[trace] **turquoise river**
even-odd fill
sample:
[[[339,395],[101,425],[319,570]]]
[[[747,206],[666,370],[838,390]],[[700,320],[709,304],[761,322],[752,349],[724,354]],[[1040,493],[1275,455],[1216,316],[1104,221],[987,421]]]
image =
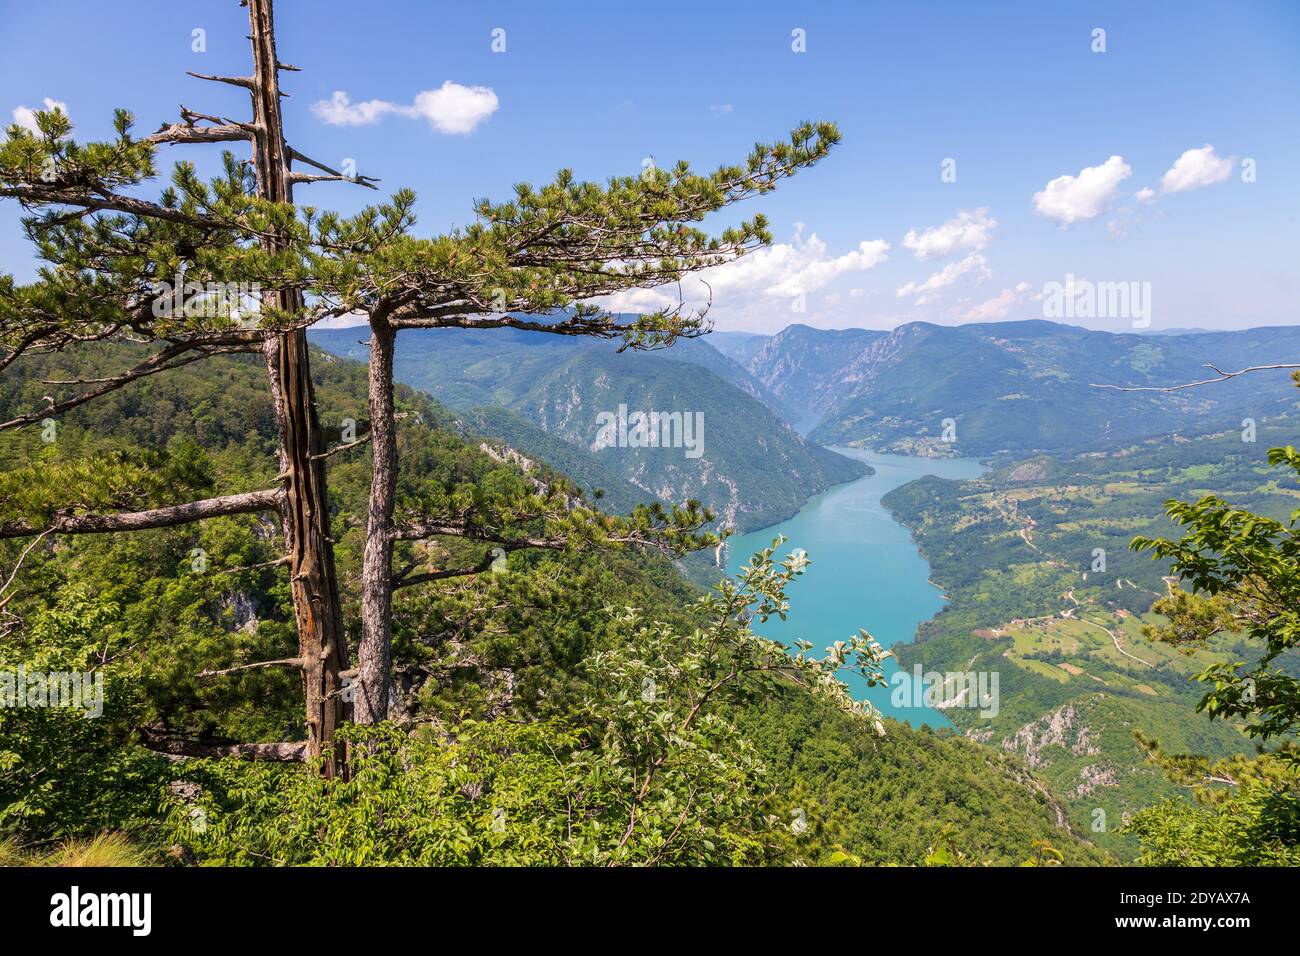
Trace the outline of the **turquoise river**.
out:
[[[839,453],[867,462],[876,473],[835,487],[809,501],[797,515],[779,524],[728,540],[728,572],[734,575],[752,553],[771,544],[778,533],[788,539],[777,556],[802,548],[808,553],[809,567],[786,591],[792,608],[786,622],[775,619],[754,627],[757,633],[789,643],[800,638],[811,641],[815,652],[864,628],[886,647],[912,639],[917,626],[940,610],[945,598],[929,580],[929,568],[906,529],[894,520],[880,501],[889,490],[926,475],[957,479],[978,477],[984,467],[974,459],[928,459],[879,454],[848,448],[834,448]],[[951,726],[938,711],[922,706],[895,707],[890,701],[897,683],[869,689],[859,677],[848,678],[855,697],[869,699],[886,714],[914,725]],[[886,666],[890,676],[899,671],[892,658]],[[911,704],[910,692],[903,699]]]

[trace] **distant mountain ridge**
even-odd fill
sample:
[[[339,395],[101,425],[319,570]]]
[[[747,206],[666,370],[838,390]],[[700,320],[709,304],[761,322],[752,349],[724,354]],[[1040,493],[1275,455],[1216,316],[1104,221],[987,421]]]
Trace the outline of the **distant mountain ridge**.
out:
[[[1241,427],[1243,418],[1266,419],[1296,406],[1282,372],[1253,374],[1207,388],[1170,392],[1128,392],[1092,387],[1096,384],[1164,386],[1212,377],[1205,364],[1236,370],[1250,365],[1300,360],[1300,327],[1276,326],[1229,332],[1193,331],[1156,335],[1094,331],[1042,320],[946,326],[917,322],[886,331],[860,329],[822,330],[796,324],[760,341],[727,339],[722,344],[777,401],[778,407],[817,443],[854,445],[913,454],[1024,455],[1040,452],[1056,453],[1119,445],[1158,434],[1197,433]],[[956,441],[943,441],[945,426]]]

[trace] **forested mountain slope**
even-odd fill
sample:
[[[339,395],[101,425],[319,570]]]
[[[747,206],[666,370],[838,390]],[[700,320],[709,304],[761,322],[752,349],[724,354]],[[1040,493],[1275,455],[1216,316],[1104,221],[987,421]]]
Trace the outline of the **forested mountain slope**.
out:
[[[577,342],[563,336],[510,330],[483,332],[450,329],[405,331],[395,360],[398,379],[425,391],[456,410],[498,405],[578,449],[594,455],[603,467],[662,501],[696,498],[714,510],[721,520],[743,530],[755,530],[790,516],[812,495],[864,473],[864,465],[805,441],[760,399],[765,391],[732,361],[700,340],[680,340],[673,348],[649,353],[619,353],[614,343]],[[604,435],[601,415],[617,416],[621,409],[628,418],[639,412],[679,413],[693,429],[690,437],[699,447],[629,447]],[[316,332],[314,341],[335,353],[364,359],[357,330]]]
[[[397,591],[394,650],[401,718],[414,731],[401,765],[330,792],[304,767],[165,759],[143,745],[161,734],[247,741],[283,740],[301,725],[301,688],[296,674],[278,668],[231,669],[294,654],[294,633],[274,522],[238,515],[174,529],[46,539],[26,556],[5,611],[15,623],[0,655],[0,666],[93,667],[106,675],[105,711],[99,720],[43,709],[0,709],[0,835],[21,843],[120,829],[154,862],[584,862],[552,855],[547,835],[580,793],[555,777],[556,753],[593,760],[603,733],[582,702],[606,690],[590,667],[632,638],[616,609],[631,605],[676,627],[698,626],[697,591],[659,555],[630,550],[514,552],[506,569]],[[773,821],[759,837],[719,831],[682,862],[828,862],[842,851],[869,862],[922,863],[936,846],[952,847],[972,861],[1018,862],[1033,855],[1034,841],[1047,840],[1074,863],[1100,862],[1101,853],[1059,826],[1055,799],[1018,762],[969,741],[888,723],[885,737],[789,684],[774,680],[766,692],[724,712],[739,733],[714,758],[725,763],[747,747],[757,756],[728,798],[761,805]],[[231,357],[149,378],[63,416],[50,442],[34,431],[0,435],[0,505],[40,517],[52,491],[65,499],[143,507],[195,492],[258,487],[274,479],[274,430],[260,361]],[[508,449],[483,443],[434,401],[401,388],[403,487],[453,496],[560,478],[539,460],[524,474]],[[329,458],[333,533],[345,593],[355,593],[369,472],[364,449]],[[125,350],[96,346],[73,358],[53,354],[10,369],[0,382],[0,411],[10,413],[39,399],[43,378],[71,377],[130,362]],[[352,361],[315,361],[320,416],[331,426],[364,419],[365,371]],[[20,481],[32,465],[50,466],[96,461],[114,478],[48,489]],[[437,539],[400,555],[424,571],[477,559],[480,546],[462,539]],[[0,567],[14,569],[26,541],[0,541]],[[402,813],[376,812],[377,799],[396,801]],[[347,608],[348,634],[356,634],[356,607]],[[646,666],[681,666],[650,655]]]

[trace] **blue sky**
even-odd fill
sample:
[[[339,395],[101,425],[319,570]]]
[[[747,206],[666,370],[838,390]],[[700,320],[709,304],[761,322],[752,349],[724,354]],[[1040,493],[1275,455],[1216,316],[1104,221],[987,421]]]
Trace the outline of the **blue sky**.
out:
[[[431,234],[467,220],[474,197],[505,197],[515,181],[544,181],[565,165],[586,179],[636,172],[648,156],[662,166],[684,157],[701,169],[742,158],[755,141],[780,137],[801,119],[834,119],[845,139],[826,161],[736,213],[766,212],[778,246],[711,278],[717,327],[774,331],[790,323],[888,328],[903,322],[1042,318],[1044,284],[1066,280],[1149,283],[1151,328],[1294,324],[1300,316],[1300,5],[1293,3],[824,3],[810,11],[796,3],[341,3],[280,0],[277,11],[281,57],[305,71],[286,75],[286,120],[292,144],[334,166],[350,158],[384,188],[413,187],[420,197],[418,230]],[[247,23],[234,0],[184,2],[0,4],[0,116],[50,99],[65,103],[81,138],[105,135],[114,106],[132,108],[142,133],[174,118],[181,103],[204,112],[245,116],[242,91],[188,79],[183,72],[236,73],[247,71]],[[27,278],[33,267],[13,203],[0,203],[0,267]],[[300,187],[298,201],[350,211],[375,197],[351,186]],[[1073,319],[1091,327],[1128,330],[1129,315]],[[182,154],[215,169],[217,147],[188,148]],[[340,124],[369,100],[374,122]],[[347,95],[350,109],[323,110],[337,90]],[[206,30],[206,52],[192,51],[193,30]],[[1241,182],[1242,160],[1254,160],[1255,182]],[[806,31],[806,53],[791,50],[795,29]],[[1105,52],[1092,52],[1094,28],[1105,29]],[[505,52],[493,52],[493,29],[504,29]],[[955,182],[940,176],[945,159],[955,160]],[[654,305],[651,293],[613,304]]]

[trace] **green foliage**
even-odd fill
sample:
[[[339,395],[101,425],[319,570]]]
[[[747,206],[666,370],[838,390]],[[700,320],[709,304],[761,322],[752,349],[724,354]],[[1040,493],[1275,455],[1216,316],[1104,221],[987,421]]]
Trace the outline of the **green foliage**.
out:
[[[1179,783],[1191,788],[1195,801],[1170,800],[1139,810],[1124,828],[1141,841],[1140,861],[1152,866],[1295,866],[1300,860],[1300,780],[1294,748],[1284,746],[1283,753],[1265,753],[1251,758],[1240,754],[1218,761],[1196,754],[1167,753],[1158,742],[1138,734],[1138,741],[1154,764]]]
[[[255,567],[279,556],[275,527],[243,516],[133,535],[75,537],[34,547],[5,595],[18,622],[0,669],[34,659],[38,643],[61,651],[57,660],[106,673],[106,716],[91,720],[50,710],[0,711],[0,748],[18,759],[0,774],[2,826],[25,846],[108,830],[123,832],[153,862],[172,860],[172,844],[191,862],[323,862],[353,858],[361,846],[370,861],[684,863],[833,862],[834,844],[871,863],[921,863],[940,823],[950,820],[974,859],[1019,863],[1033,838],[1053,841],[1072,863],[1099,862],[1102,855],[1056,828],[1054,811],[1011,760],[971,742],[886,722],[886,737],[835,700],[837,654],[795,660],[742,625],[747,613],[759,635],[763,615],[783,613],[798,563],[777,563],[772,552],[705,605],[664,555],[638,547],[511,552],[506,573],[473,575],[397,590],[394,666],[405,713],[419,730],[385,728],[382,745],[355,750],[369,770],[351,783],[325,784],[302,768],[231,761],[167,762],[140,746],[140,730],[244,741],[284,740],[298,729],[301,690],[295,674],[273,667],[202,677],[202,673],[293,654],[292,616],[282,567]],[[190,435],[205,449],[203,470],[219,486],[270,480],[264,455],[275,435],[259,386],[265,370],[245,358],[228,358],[144,381],[68,414],[52,448],[21,435],[0,437],[13,452],[0,470],[25,466],[34,454],[91,461],[113,448],[170,449]],[[547,517],[536,517],[535,482],[564,487],[543,464],[524,475],[515,462],[490,457],[435,403],[400,388],[403,498],[451,502],[475,520],[509,520],[508,528],[543,535]],[[340,572],[346,585],[359,567],[358,516],[364,514],[369,476],[362,452],[329,459]],[[324,422],[363,417],[364,371],[349,361],[317,362],[317,394]],[[67,353],[43,358],[0,382],[0,412],[20,406],[33,378],[86,374]],[[478,562],[486,545],[439,537],[427,548],[399,554],[423,571]],[[722,685],[682,730],[704,679],[715,683],[745,659],[762,666]],[[27,542],[0,543],[0,567],[11,570]],[[806,811],[810,828],[798,836],[789,829],[794,809]],[[208,571],[195,572],[190,553],[205,549]],[[845,642],[844,667],[856,664],[853,642]],[[645,770],[663,756],[643,797]],[[643,699],[646,677],[657,681],[652,700]],[[196,807],[207,813],[206,831],[197,832]],[[619,848],[635,805],[637,826]],[[410,806],[419,814],[371,812]]]
[[[103,682],[98,691],[87,691],[77,706],[0,706],[0,832],[22,832],[49,837],[128,827],[157,811],[156,789],[165,777],[164,760],[130,745],[129,728],[142,717],[144,703],[129,673],[108,664],[121,647],[113,638],[121,623],[121,607],[90,596],[82,589],[64,590],[56,603],[35,615],[29,630],[0,644],[0,672],[15,694],[21,668],[24,675],[72,672]]]
[[[1252,660],[1230,659],[1213,662],[1194,676],[1197,681],[1211,686],[1196,707],[1213,719],[1244,719],[1246,733],[1263,741],[1281,741],[1278,750],[1249,761],[1242,758],[1212,762],[1200,756],[1168,756],[1151,740],[1141,739],[1155,761],[1177,780],[1196,787],[1197,806],[1171,801],[1139,812],[1127,828],[1143,842],[1142,861],[1152,865],[1295,865],[1300,862],[1300,758],[1295,745],[1300,711],[1300,682],[1297,678],[1294,651],[1300,630],[1295,604],[1300,595],[1300,549],[1294,527],[1300,511],[1293,511],[1286,522],[1234,507],[1218,495],[1206,495],[1193,503],[1169,499],[1166,514],[1185,530],[1180,539],[1136,536],[1132,548],[1170,562],[1172,569],[1192,590],[1174,589],[1154,606],[1167,619],[1149,630],[1153,638],[1183,647],[1200,647],[1220,632],[1241,633],[1254,642]],[[1300,475],[1300,456],[1291,445],[1269,449],[1269,463]]]
[[[878,681],[883,651],[866,636],[831,647],[824,658],[787,655],[783,645],[754,636],[743,619],[764,620],[787,609],[785,587],[805,563],[793,557],[777,567],[768,548],[714,598],[701,602],[711,626],[681,633],[665,622],[646,622],[634,608],[617,611],[612,647],[596,653],[586,665],[588,698],[569,723],[462,720],[442,734],[431,726],[413,735],[389,724],[371,731],[349,727],[342,738],[353,754],[351,779],[324,779],[304,768],[278,768],[232,760],[214,761],[190,772],[187,783],[201,794],[172,805],[173,838],[198,860],[221,864],[315,865],[587,864],[602,865],[730,864],[760,861],[774,820],[763,811],[768,790],[762,761],[728,716],[725,703],[760,693],[764,680],[789,679],[884,730],[868,706],[851,700],[833,674],[846,665]]]
[[[1197,707],[1213,718],[1246,718],[1246,733],[1262,740],[1295,738],[1300,721],[1300,677],[1281,666],[1280,658],[1300,642],[1300,538],[1294,529],[1300,510],[1293,512],[1287,523],[1231,506],[1219,496],[1206,495],[1194,503],[1170,500],[1165,508],[1170,518],[1187,530],[1180,539],[1136,537],[1132,548],[1170,562],[1172,571],[1192,586],[1190,595],[1182,591],[1158,603],[1156,609],[1170,618],[1170,626],[1155,629],[1156,636],[1171,643],[1196,645],[1225,630],[1243,633],[1259,644],[1262,651],[1254,662],[1234,660],[1213,663],[1195,676],[1198,681],[1212,685]],[[1300,476],[1300,453],[1291,445],[1269,450],[1269,462]]]
[[[1143,848],[1138,862],[1151,866],[1300,866],[1300,792],[1295,787],[1281,788],[1250,780],[1228,799],[1212,807],[1193,805],[1181,800],[1172,800],[1137,811],[1125,829],[1140,840]]]
[[[1065,808],[1038,777],[1012,756],[947,731],[919,729],[887,719],[883,738],[839,710],[791,689],[749,703],[740,721],[743,731],[762,755],[774,786],[770,812],[782,824],[775,837],[781,859],[811,865],[850,865],[843,853],[868,865],[921,865],[948,832],[968,861],[982,865],[1017,865],[1025,859],[1036,839],[1059,847],[1068,865],[1096,865],[1109,861],[1107,854],[1089,842],[1095,835],[1059,824]]]
[[[556,756],[570,749],[574,739],[544,723],[517,725],[504,721],[481,725],[467,720],[455,742],[440,741],[431,733],[411,736],[391,725],[343,730],[340,743],[353,747],[352,779],[324,779],[309,768],[217,760],[193,766],[187,773],[189,800],[175,799],[169,817],[173,838],[194,861],[219,865],[396,865],[517,864],[554,862],[564,830],[561,815],[565,785]]]

